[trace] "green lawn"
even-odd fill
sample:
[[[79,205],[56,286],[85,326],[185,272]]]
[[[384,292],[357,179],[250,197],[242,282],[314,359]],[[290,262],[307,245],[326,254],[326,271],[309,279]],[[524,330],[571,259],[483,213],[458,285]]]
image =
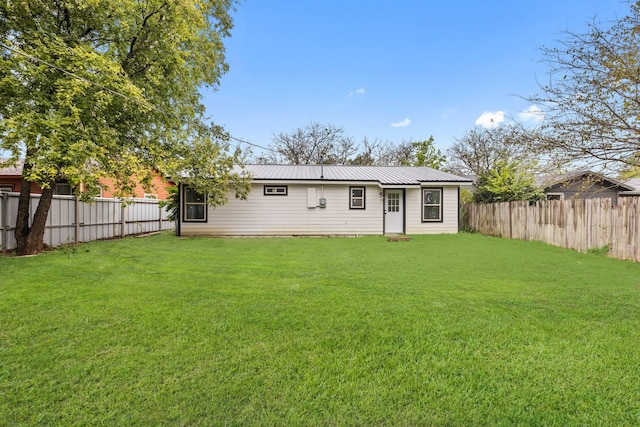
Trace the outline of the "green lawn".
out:
[[[383,237],[316,239],[183,239],[165,233],[150,237],[91,243],[34,257],[0,259],[0,425],[463,425],[640,425],[640,265],[571,251],[538,243],[491,238],[478,235],[418,236],[407,242],[389,242]]]

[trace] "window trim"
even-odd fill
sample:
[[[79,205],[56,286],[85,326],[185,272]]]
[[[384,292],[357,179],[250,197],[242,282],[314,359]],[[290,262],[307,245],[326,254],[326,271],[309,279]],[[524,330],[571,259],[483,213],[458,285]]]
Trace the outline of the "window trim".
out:
[[[263,190],[263,195],[266,196],[288,196],[288,186],[286,185],[264,185]],[[278,192],[278,189],[283,190],[283,191]]]
[[[349,186],[349,210],[366,210],[366,186]],[[362,190],[362,197],[354,197],[353,190]],[[355,206],[353,201],[362,199],[362,206]]]
[[[187,191],[192,191],[188,185],[183,185],[182,190],[183,197],[182,198],[182,221],[186,223],[197,222],[201,223],[204,222],[208,222],[207,196],[205,194],[203,202],[187,202]],[[204,218],[187,218],[187,207],[191,205],[200,205],[204,206]]]
[[[421,187],[421,217],[422,223],[443,223],[443,199],[444,191],[443,187]],[[439,204],[425,204],[424,199],[426,191],[438,191],[440,195]],[[425,206],[439,206],[439,219],[425,219]]]
[[[11,184],[0,184],[0,193],[3,192],[13,192],[14,190],[13,185]]]

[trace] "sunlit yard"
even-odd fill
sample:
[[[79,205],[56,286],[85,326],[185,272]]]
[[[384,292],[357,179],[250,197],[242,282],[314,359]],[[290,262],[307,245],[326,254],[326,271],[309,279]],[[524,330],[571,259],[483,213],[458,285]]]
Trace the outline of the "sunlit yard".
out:
[[[0,425],[502,425],[640,425],[640,265],[537,243],[497,239],[478,235],[418,236],[407,242],[388,242],[384,237],[296,239],[186,239],[164,234],[150,237],[91,243],[28,258],[0,257]]]

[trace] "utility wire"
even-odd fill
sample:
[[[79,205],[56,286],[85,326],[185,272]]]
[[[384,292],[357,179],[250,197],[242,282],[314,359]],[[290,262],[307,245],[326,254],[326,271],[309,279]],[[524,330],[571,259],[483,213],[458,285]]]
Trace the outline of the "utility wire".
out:
[[[76,74],[63,69],[51,63],[12,47],[0,42],[0,46],[1,46],[13,52],[29,58],[33,61],[41,63],[84,82],[88,84],[96,86],[113,94],[152,109],[168,115],[168,114],[161,110],[157,107],[143,100],[135,99],[97,83]]]
[[[266,147],[237,138],[230,135],[229,134],[229,138],[238,142],[247,144],[251,146],[274,152],[276,152],[278,151],[268,147]]]
[[[51,63],[12,47],[0,41],[0,46],[1,46],[13,52],[23,56],[33,61],[41,63],[88,84],[96,86],[110,93],[146,107],[150,108],[166,115],[178,117],[164,111],[147,101],[133,98],[95,82],[71,72],[63,69]],[[276,152],[276,150],[246,141],[232,136],[233,135],[228,134],[229,138],[238,142],[244,143],[265,150]]]

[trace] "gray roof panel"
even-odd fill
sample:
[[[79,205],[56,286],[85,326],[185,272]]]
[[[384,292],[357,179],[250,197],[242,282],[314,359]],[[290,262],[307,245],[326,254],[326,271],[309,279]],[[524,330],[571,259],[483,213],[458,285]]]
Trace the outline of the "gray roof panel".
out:
[[[324,165],[246,165],[246,170],[252,173],[254,180],[273,180],[342,181],[376,182],[385,185],[419,185],[424,182],[450,182],[463,183],[472,182],[467,178],[458,176],[426,167],[395,167],[371,166]]]
[[[540,186],[546,189],[553,187],[560,184],[564,184],[580,180],[582,178],[593,183],[608,181],[613,187],[618,187],[622,190],[632,191],[636,188],[628,182],[623,182],[616,179],[610,178],[602,174],[588,170],[581,170],[557,175],[545,176],[540,176],[536,177],[536,183]]]

